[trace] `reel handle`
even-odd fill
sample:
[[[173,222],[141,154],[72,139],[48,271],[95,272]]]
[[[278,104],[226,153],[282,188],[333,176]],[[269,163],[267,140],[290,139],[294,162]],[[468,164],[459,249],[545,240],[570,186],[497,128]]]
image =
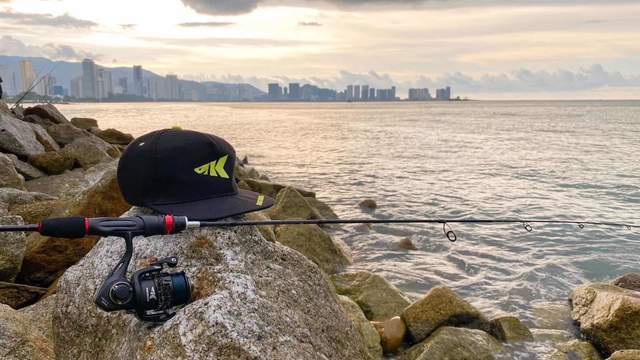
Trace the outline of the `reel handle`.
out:
[[[91,218],[77,217],[46,219],[41,222],[38,227],[38,232],[42,235],[61,238],[81,238],[87,236],[99,236],[103,237],[112,236],[124,237],[126,233],[134,236],[144,236],[167,235],[181,232],[187,228],[187,218],[183,216],[161,215],[144,215],[140,216],[119,218],[109,218],[105,217],[97,218]]]

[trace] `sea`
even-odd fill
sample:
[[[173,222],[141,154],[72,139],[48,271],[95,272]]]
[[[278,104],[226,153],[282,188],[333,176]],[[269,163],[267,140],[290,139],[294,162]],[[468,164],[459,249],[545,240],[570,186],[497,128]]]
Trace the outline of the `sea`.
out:
[[[640,101],[466,101],[454,102],[329,103],[106,103],[60,105],[65,116],[97,118],[101,128],[116,128],[137,136],[153,130],[176,126],[212,133],[227,139],[241,156],[247,155],[250,164],[273,181],[316,191],[319,199],[329,204],[341,218],[376,218],[499,219],[504,218],[616,222],[640,225]],[[406,225],[342,226],[331,231],[350,246],[354,262],[352,269],[379,273],[414,300],[441,283],[449,287],[491,317],[505,314],[516,315],[532,328],[546,326],[576,332],[567,314],[568,295],[579,285],[591,282],[607,282],[627,272],[640,271],[640,228],[531,224],[531,233],[520,223],[497,225],[450,224],[458,239],[454,244],[446,239],[442,225]],[[554,349],[550,342],[539,341],[512,347],[500,357],[527,359],[546,358]],[[360,209],[358,204],[365,199],[374,199],[379,207],[374,211]],[[408,251],[398,244],[409,239],[417,249]]]

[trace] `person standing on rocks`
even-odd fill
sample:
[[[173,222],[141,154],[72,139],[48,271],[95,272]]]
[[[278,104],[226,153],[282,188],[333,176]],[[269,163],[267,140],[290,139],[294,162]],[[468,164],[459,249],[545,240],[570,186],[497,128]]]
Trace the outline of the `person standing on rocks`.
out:
[[[2,99],[3,94],[2,85],[2,81],[3,83],[2,77],[0,77],[0,99]]]

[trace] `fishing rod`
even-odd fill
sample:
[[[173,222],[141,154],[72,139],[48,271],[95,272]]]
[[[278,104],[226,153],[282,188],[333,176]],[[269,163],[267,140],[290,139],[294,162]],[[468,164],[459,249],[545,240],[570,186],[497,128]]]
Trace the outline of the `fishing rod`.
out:
[[[37,77],[37,82],[34,78],[34,80],[29,87],[22,95],[13,105],[10,109],[11,111],[15,110],[20,103],[37,85],[46,77],[52,73],[55,69],[57,65],[55,63],[50,70],[47,73],[40,77]]]
[[[576,225],[581,229],[587,225],[611,227],[623,227],[629,230],[639,228],[639,225],[611,222],[559,220],[517,219],[431,219],[427,218],[399,219],[330,219],[246,221],[242,220],[220,221],[190,221],[184,216],[160,215],[144,215],[140,216],[115,218],[95,218],[75,217],[46,219],[38,224],[0,226],[0,232],[37,232],[45,236],[74,239],[89,236],[113,236],[125,239],[125,253],[99,288],[94,303],[105,312],[124,311],[131,313],[143,322],[161,323],[171,319],[179,309],[190,302],[193,291],[191,283],[185,272],[164,272],[165,266],[172,269],[178,265],[177,256],[170,256],[153,262],[149,267],[138,270],[128,279],[126,275],[133,253],[133,237],[140,236],[168,235],[180,233],[188,229],[272,225],[293,225],[366,224],[442,224],[444,234],[449,241],[454,242],[458,239],[449,224],[484,224],[493,225],[519,223],[530,233],[533,229],[531,224],[565,224]]]

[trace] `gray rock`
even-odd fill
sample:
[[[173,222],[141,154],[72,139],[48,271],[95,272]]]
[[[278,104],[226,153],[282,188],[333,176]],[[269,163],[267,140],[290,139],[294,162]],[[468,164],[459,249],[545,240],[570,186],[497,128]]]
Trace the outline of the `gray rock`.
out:
[[[83,192],[96,184],[103,176],[106,172],[117,168],[117,161],[113,161],[102,163],[85,170],[81,168],[72,170],[59,175],[54,175],[43,178],[28,181],[24,184],[29,191],[47,194],[55,197],[64,198],[70,197]]]
[[[75,117],[77,118],[73,118],[69,121],[76,127],[84,130],[88,130],[95,127],[96,128],[98,127],[98,123],[97,120],[90,118],[81,118]]]
[[[12,153],[21,156],[31,156],[43,153],[45,150],[43,146],[36,138],[36,136],[30,125],[22,121],[8,115],[4,113],[0,113],[0,150]]]
[[[82,168],[88,168],[99,163],[109,161],[113,159],[108,153],[110,146],[100,139],[93,137],[83,137],[75,139],[72,143],[65,146],[62,151],[77,162]]]
[[[41,125],[33,123],[26,123],[31,127],[34,132],[37,141],[41,143],[46,151],[56,151],[60,150],[60,147],[57,143]]]
[[[534,339],[531,332],[517,317],[511,316],[501,316],[490,321],[489,325],[490,333],[499,340],[506,342],[530,341]]]
[[[39,125],[43,128],[45,129],[56,124],[52,121],[47,119],[44,119],[34,114],[30,114],[32,115],[28,115],[23,118],[23,121],[30,123]]]
[[[27,307],[21,309],[18,311],[30,319],[32,324],[36,327],[45,338],[53,340],[52,316],[56,303],[56,299],[57,295],[53,294],[42,299],[36,303]]]
[[[259,180],[247,178],[242,178],[248,186],[250,190],[269,196],[273,198],[277,197],[278,193],[287,186],[279,184],[266,181]],[[298,188],[294,189],[306,199],[315,197],[315,193],[310,191]]]
[[[45,174],[30,164],[26,162],[19,160],[17,156],[13,154],[6,154],[12,161],[17,172],[23,176],[25,180],[30,180],[46,176]]]
[[[314,197],[305,197],[305,200],[314,208],[318,211],[323,219],[339,219],[338,215],[333,211],[333,209],[325,203],[319,200]]]
[[[52,342],[44,336],[41,333],[34,325],[29,317],[17,311],[6,305],[0,304],[0,355],[3,360],[22,360],[26,359],[51,360],[55,359]]]
[[[56,142],[61,145],[66,145],[71,143],[75,140],[81,137],[86,137],[90,136],[90,133],[84,130],[77,128],[69,123],[65,123],[61,124],[55,124],[47,128],[47,131]]]
[[[24,189],[24,177],[18,173],[15,167],[13,160],[8,156],[6,154],[0,153],[0,187],[8,187],[20,189]]]
[[[96,135],[103,140],[111,144],[123,145],[127,145],[132,142],[134,138],[131,134],[127,134],[115,129],[109,129],[100,131],[95,134]]]
[[[501,344],[488,334],[480,330],[450,327],[441,327],[426,339],[407,350],[404,357],[405,360],[489,360],[494,358],[494,354],[500,352],[503,348]]]
[[[300,252],[320,267],[326,274],[333,274],[343,269],[351,263],[351,255],[347,245],[340,239],[334,238],[328,234],[317,225],[286,225],[276,227],[275,234],[278,242]]]
[[[636,360],[640,359],[640,350],[619,350],[612,354],[607,360]]]
[[[301,194],[291,187],[287,187],[278,192],[274,206],[267,211],[268,216],[273,219],[283,220],[290,219],[318,219],[322,218],[319,212],[309,204]]]
[[[50,200],[54,200],[57,198],[47,194],[36,192],[30,192],[12,188],[0,188],[0,214],[6,213],[9,208],[15,205],[19,205],[26,204],[38,201]]]
[[[558,344],[555,346],[557,350],[552,353],[549,360],[601,360],[602,358],[595,348],[589,343],[585,341],[574,340],[567,342]]]
[[[613,285],[623,288],[636,291],[640,291],[640,273],[628,273],[612,281]]]
[[[399,290],[380,276],[366,271],[358,271],[356,272],[347,272],[336,274],[329,277],[333,283],[338,294],[348,296],[359,305],[368,319],[376,321],[384,321],[400,314],[410,303],[409,299]]]
[[[369,210],[375,210],[378,206],[375,200],[371,199],[365,199],[360,202],[359,205],[361,208]]]
[[[157,359],[181,358],[188,359],[246,359],[250,358],[325,359],[365,359],[368,355],[353,324],[343,312],[324,275],[300,254],[285,247],[265,241],[253,226],[232,229],[196,230],[176,235],[136,238],[132,263],[136,264],[144,259],[177,256],[180,260],[177,270],[183,270],[191,277],[194,287],[194,301],[161,326],[151,327],[141,323],[130,314],[101,312],[94,304],[94,296],[97,288],[120,258],[124,250],[123,240],[116,238],[103,238],[80,262],[65,272],[58,285],[57,302],[53,316],[56,354],[60,360],[106,358]],[[138,214],[134,210],[127,215]]]
[[[22,261],[26,248],[26,237],[24,232],[4,232],[0,234],[0,281],[13,282],[20,270]],[[24,224],[22,218],[15,216],[2,216],[0,219],[0,225],[20,225]]]
[[[24,109],[24,116],[27,116],[33,114],[45,119],[49,120],[57,124],[61,124],[70,122],[55,108],[52,104],[44,104]]]
[[[579,323],[581,333],[605,354],[610,354],[618,350],[635,349],[640,349],[640,292],[633,291],[608,284],[592,284],[580,286],[571,293],[572,310],[571,315],[574,320]]]
[[[352,300],[349,297],[338,295],[339,301],[343,309],[354,325],[357,330],[362,336],[364,343],[368,350],[371,358],[376,359],[382,358],[383,352],[381,344],[381,340],[377,330],[373,326],[366,318],[359,306]]]

